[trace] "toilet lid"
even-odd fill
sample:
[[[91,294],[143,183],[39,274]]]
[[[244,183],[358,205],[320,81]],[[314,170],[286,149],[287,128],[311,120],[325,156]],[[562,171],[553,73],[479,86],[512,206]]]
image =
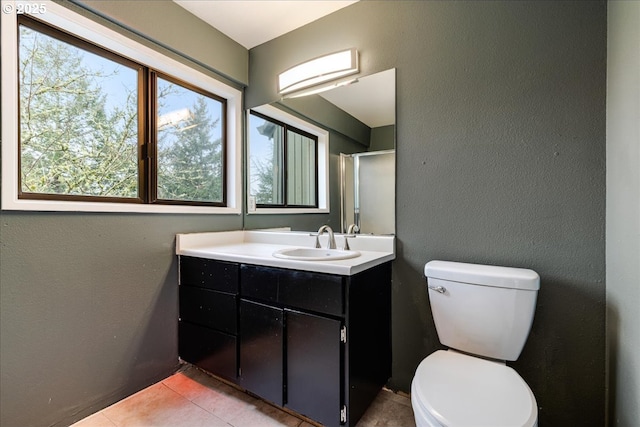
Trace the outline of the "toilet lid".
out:
[[[419,364],[413,380],[412,389],[421,405],[426,410],[443,425],[451,427],[457,426],[526,427],[534,426],[537,419],[537,403],[529,387],[513,369],[503,364],[474,357],[451,351],[440,350],[430,355]]]

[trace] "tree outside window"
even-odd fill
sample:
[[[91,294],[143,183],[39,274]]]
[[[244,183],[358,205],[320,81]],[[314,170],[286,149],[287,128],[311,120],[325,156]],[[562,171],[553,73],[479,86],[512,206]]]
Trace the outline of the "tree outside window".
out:
[[[19,128],[20,198],[30,198],[126,201],[151,203],[206,204],[225,206],[225,121],[226,101],[205,91],[156,72],[136,63],[25,17],[19,19]],[[150,128],[149,123],[155,123],[155,129]]]
[[[86,51],[21,24],[19,36],[20,139],[21,192],[28,193],[123,197],[129,198],[138,197],[138,151],[137,70]]]

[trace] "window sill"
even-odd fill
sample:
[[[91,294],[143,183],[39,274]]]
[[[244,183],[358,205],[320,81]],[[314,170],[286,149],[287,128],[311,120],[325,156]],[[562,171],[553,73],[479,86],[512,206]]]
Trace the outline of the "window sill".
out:
[[[258,208],[255,210],[247,212],[248,215],[263,214],[279,214],[283,215],[292,214],[317,214],[330,213],[330,210],[325,208]]]
[[[241,214],[241,209],[232,207],[189,206],[185,205],[161,205],[132,203],[84,202],[62,201],[32,200],[3,200],[2,207],[3,210],[17,211],[53,211],[76,212],[109,212],[132,213],[154,213],[177,214],[233,214],[237,215]]]

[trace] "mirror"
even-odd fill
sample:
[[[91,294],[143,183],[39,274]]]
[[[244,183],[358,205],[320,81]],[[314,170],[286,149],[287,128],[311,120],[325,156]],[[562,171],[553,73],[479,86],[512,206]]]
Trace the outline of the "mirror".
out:
[[[294,98],[283,99],[270,105],[329,131],[329,182],[331,205],[331,224],[342,233],[347,232],[351,224],[357,225],[361,234],[395,234],[395,68],[357,79],[343,86],[336,85],[330,90],[318,94]],[[256,163],[249,153],[249,164]],[[249,210],[251,213],[252,196],[249,200]],[[250,187],[250,194],[256,192]],[[334,226],[339,221],[340,227]],[[250,175],[248,181],[253,182]]]

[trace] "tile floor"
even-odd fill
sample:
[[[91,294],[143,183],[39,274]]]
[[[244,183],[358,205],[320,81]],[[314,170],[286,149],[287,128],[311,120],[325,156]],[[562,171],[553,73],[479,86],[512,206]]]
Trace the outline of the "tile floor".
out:
[[[183,427],[314,427],[313,423],[286,412],[248,395],[214,378],[191,366],[187,366],[179,372],[168,378],[114,404],[76,423],[71,427]],[[415,425],[409,397],[386,390],[382,390],[356,427],[414,427]]]

